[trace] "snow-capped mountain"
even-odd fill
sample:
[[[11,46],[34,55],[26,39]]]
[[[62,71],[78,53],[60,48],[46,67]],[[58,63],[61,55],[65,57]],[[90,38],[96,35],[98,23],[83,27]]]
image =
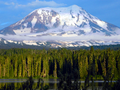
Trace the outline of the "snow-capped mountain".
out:
[[[119,40],[118,38],[120,34],[120,28],[119,28],[116,26],[103,21],[92,15],[88,13],[83,9],[80,7],[76,5],[73,5],[68,7],[55,8],[51,8],[47,7],[48,8],[42,8],[35,10],[28,15],[24,18],[16,23],[11,25],[10,26],[5,28],[0,31],[0,37],[1,37],[8,40],[21,41],[23,42],[24,41],[30,42],[31,40],[34,42],[47,42],[52,41],[51,45],[54,44],[53,46],[57,44],[52,43],[55,42],[61,46],[75,46],[75,43],[77,43],[77,46],[80,46],[87,41],[86,46],[94,45],[97,41],[99,46],[101,41],[103,42],[102,45],[105,42],[112,42],[111,45],[114,42],[119,42]],[[93,42],[92,44],[89,42]]]

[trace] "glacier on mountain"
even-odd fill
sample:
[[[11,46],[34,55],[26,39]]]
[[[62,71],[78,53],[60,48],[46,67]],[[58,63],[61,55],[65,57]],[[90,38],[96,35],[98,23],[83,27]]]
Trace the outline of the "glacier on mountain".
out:
[[[29,14],[24,18],[16,23],[9,26],[5,28],[0,31],[0,38],[3,38],[9,41],[16,41],[24,43],[30,45],[36,45],[40,46],[40,44],[42,44],[46,45],[46,43],[44,42],[48,42],[50,41],[51,46],[55,46],[56,45],[60,47],[67,46],[82,46],[101,45],[108,44],[106,45],[113,44],[119,44],[120,39],[120,28],[116,26],[103,21],[94,16],[90,14],[80,7],[76,5],[74,5],[67,7],[53,8],[49,8],[49,7],[37,9],[32,12]],[[52,39],[52,43],[51,41]],[[53,42],[54,40],[54,44]]]

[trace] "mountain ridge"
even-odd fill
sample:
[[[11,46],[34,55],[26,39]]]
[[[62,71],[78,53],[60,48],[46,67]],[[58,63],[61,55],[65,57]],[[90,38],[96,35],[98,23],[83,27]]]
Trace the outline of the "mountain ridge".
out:
[[[95,40],[95,43],[94,41],[93,45],[98,41],[109,42],[113,42],[109,44],[111,44],[114,42],[118,42],[119,44],[119,39],[115,37],[119,37],[120,33],[120,28],[112,24],[105,22],[90,14],[80,7],[76,5],[74,5],[67,7],[53,8],[49,8],[49,7],[37,9],[33,11],[24,18],[21,20],[5,28],[0,31],[0,37],[4,38],[8,40],[17,40],[15,41],[23,40],[21,41],[28,40],[28,41],[32,40],[36,42],[44,42],[44,41],[48,42],[52,40],[53,41],[61,43],[61,45],[64,43],[68,42],[68,44],[72,42],[73,44],[72,45],[73,47],[76,42],[81,42],[84,40],[89,43],[91,40]],[[77,46],[82,46],[78,44]],[[88,44],[87,44],[88,46],[92,44]],[[84,45],[84,43],[81,44]],[[63,44],[62,48],[64,46]],[[6,37],[8,36],[9,38]],[[98,45],[100,45],[99,43]],[[15,37],[17,38],[14,38]],[[74,38],[76,39],[73,39]]]
[[[21,33],[17,31],[20,30],[22,34],[22,31],[28,33],[34,33],[43,32],[48,30],[52,28],[52,29],[55,28],[58,30],[60,29],[66,31],[64,30],[69,28],[68,27],[76,29],[84,30],[82,31],[87,32],[93,31],[93,33],[95,32],[106,32],[106,35],[117,34],[114,32],[110,32],[114,30],[110,27],[109,23],[107,23],[88,13],[80,7],[77,6],[77,5],[73,5],[65,8],[64,7],[60,8],[52,8],[46,7],[48,8],[43,8],[37,9],[32,12],[26,16],[26,17],[14,24],[13,24],[6,28],[0,31],[1,34],[10,34],[15,35],[19,33]],[[116,27],[117,28],[115,25],[112,25],[112,27]],[[109,27],[106,26],[108,25]],[[65,15],[62,15],[63,14]],[[92,27],[93,26],[95,27]],[[98,30],[99,28],[99,31]]]

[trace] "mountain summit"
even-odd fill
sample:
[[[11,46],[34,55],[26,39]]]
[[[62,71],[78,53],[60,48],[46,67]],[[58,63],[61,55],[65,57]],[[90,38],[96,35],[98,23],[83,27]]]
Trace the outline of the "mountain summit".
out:
[[[36,10],[32,12],[24,18],[16,23],[0,31],[0,33],[6,35],[6,34],[19,35],[17,34],[21,35],[31,33],[39,33],[43,32],[49,34],[57,31],[58,32],[60,33],[56,33],[54,34],[59,34],[66,33],[70,32],[78,35],[87,33],[91,33],[102,32],[106,35],[108,35],[117,34],[115,30],[115,29],[119,27],[117,27],[106,22],[102,21],[96,17],[88,13],[83,9],[80,7],[76,5],[71,5],[73,6],[58,8],[41,8]]]
[[[67,37],[78,36],[76,37],[80,36],[85,35],[85,39],[87,35],[92,35],[97,34],[109,37],[111,36],[115,36],[120,34],[120,28],[119,28],[116,26],[103,21],[92,15],[88,13],[83,9],[80,7],[76,5],[71,5],[73,6],[57,8],[53,8],[45,7],[47,8],[42,8],[35,10],[28,15],[24,18],[16,23],[11,25],[10,26],[5,28],[0,31],[0,34],[7,35],[12,35],[23,36],[28,38],[28,36],[31,37],[36,37],[37,39],[37,41],[43,40],[43,38],[44,36],[44,40],[48,41],[49,40],[55,36],[61,37],[63,39],[61,40],[66,40],[62,37]],[[53,38],[52,40],[58,40],[58,39]],[[73,39],[69,39],[69,41],[73,41]],[[91,39],[94,40],[94,39],[95,38]],[[48,37],[46,36],[49,36],[49,38]],[[19,39],[20,41],[20,38]],[[83,39],[84,41],[84,38]]]

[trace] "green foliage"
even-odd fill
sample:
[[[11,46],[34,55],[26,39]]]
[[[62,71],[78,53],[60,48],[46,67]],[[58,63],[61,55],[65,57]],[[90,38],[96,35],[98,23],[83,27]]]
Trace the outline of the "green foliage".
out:
[[[47,50],[43,49],[44,50],[26,49],[14,49],[16,48],[5,50],[6,49],[1,49],[0,52],[0,78],[23,78],[32,76],[33,77],[40,77],[49,78],[49,76],[54,77],[60,77],[58,73],[59,70],[62,74],[69,73],[70,73],[76,69],[79,71],[79,79],[84,79],[87,77],[88,73],[88,69],[92,68],[90,67],[92,66],[93,71],[90,71],[89,73],[96,76],[95,78],[99,78],[98,76],[102,77],[106,77],[109,72],[111,72],[111,75],[109,76],[109,80],[116,78],[120,78],[120,50],[113,50],[109,49],[103,50],[96,49],[98,50],[94,50],[94,46],[93,48],[92,46],[90,50],[85,50],[79,49],[81,50],[72,50],[64,48],[58,49],[51,49]],[[93,72],[94,70],[94,74]]]

